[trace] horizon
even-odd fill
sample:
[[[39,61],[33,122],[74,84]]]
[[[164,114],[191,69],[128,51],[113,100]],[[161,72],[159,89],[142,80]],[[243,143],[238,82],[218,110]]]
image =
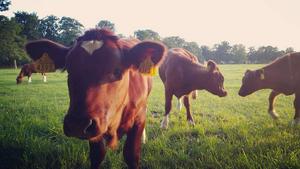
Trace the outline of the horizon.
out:
[[[237,0],[220,1],[216,0],[190,0],[185,2],[166,0],[162,2],[155,0],[148,2],[144,0],[133,0],[116,2],[116,0],[108,1],[91,0],[85,3],[76,1],[66,0],[62,1],[56,0],[46,0],[40,1],[28,0],[24,1],[18,0],[12,0],[9,10],[0,14],[10,17],[14,16],[14,12],[23,11],[30,13],[36,13],[39,19],[52,15],[59,17],[65,16],[73,18],[77,20],[87,29],[93,28],[101,20],[108,20],[115,24],[117,34],[121,33],[127,36],[133,35],[134,31],[141,30],[150,29],[158,33],[161,37],[178,36],[190,42],[195,41],[199,46],[206,45],[210,47],[223,41],[228,41],[230,45],[239,44],[245,45],[247,49],[250,47],[271,46],[276,47],[280,50],[284,50],[289,47],[293,47],[295,51],[300,51],[300,22],[297,20],[300,15],[300,10],[296,9],[300,6],[300,1],[294,0],[279,1],[265,0],[245,0],[241,1]]]

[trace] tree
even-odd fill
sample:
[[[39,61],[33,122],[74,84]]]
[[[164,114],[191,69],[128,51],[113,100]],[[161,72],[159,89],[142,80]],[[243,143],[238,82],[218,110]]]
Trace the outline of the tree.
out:
[[[120,38],[126,38],[126,36],[122,34],[118,34],[116,35]]]
[[[290,47],[288,47],[285,51],[285,53],[290,53],[295,52],[294,48]]]
[[[0,52],[0,65],[3,66],[13,65],[15,59],[19,62],[18,63],[22,62],[26,62],[29,60],[26,56],[25,51],[24,53],[23,47],[25,43],[25,38],[21,36],[19,36],[20,31],[21,33],[21,28],[19,24],[18,24],[13,20],[9,20],[7,17],[0,15],[0,47],[1,45]]]
[[[156,32],[152,30],[148,29],[144,30],[138,30],[134,32],[134,35],[137,39],[142,40],[158,40],[156,41],[160,40],[160,35]]]
[[[197,56],[197,57],[199,61],[203,59],[199,58],[201,57],[201,50],[197,43],[195,42],[186,42],[183,47],[185,49],[192,53],[196,56]]]
[[[172,37],[167,37],[163,39],[163,43],[169,48],[183,48],[184,44],[186,43],[184,39],[183,39],[178,36],[170,36]]]
[[[60,21],[59,22],[59,28],[58,30],[60,34],[59,35],[59,41],[65,45],[71,45],[73,41],[74,41],[76,37],[82,33],[83,29],[83,25],[78,21],[69,17],[62,17]]]
[[[37,13],[33,13],[21,12],[20,11],[15,13],[15,17],[14,18],[17,23],[21,25],[21,30],[20,34],[24,36],[29,40],[34,40],[39,38],[40,36],[38,29],[39,22],[38,17],[36,14]]]
[[[222,62],[230,62],[231,55],[230,51],[232,47],[230,46],[229,42],[225,41],[224,41],[222,42],[220,43],[222,44],[215,44],[214,47],[214,60],[219,63]]]
[[[249,51],[248,56],[249,61],[252,63],[267,63],[271,61],[276,59],[276,58],[281,56],[286,52],[282,51],[279,51],[277,47],[267,46],[263,46],[261,47],[260,47],[256,50]]]
[[[39,28],[38,28],[42,38],[50,39],[51,40],[55,41],[59,41],[59,22],[59,18],[53,15],[50,15],[40,20],[39,24]]]
[[[205,61],[209,60],[213,60],[214,58],[214,53],[208,46],[204,45],[203,45],[200,47],[201,55]]]
[[[81,34],[84,28],[82,24],[78,21],[72,18],[68,17],[62,17],[61,19],[53,15],[50,15],[40,20],[39,28],[39,32],[40,32],[42,38],[44,38],[59,42],[65,44],[63,45],[68,45],[72,44],[72,43],[76,37]]]
[[[254,55],[256,55],[256,51],[255,47],[249,47],[248,50],[249,52],[247,54],[247,61],[250,63],[254,63],[251,61],[256,60],[253,58],[257,57]]]
[[[96,28],[105,29],[112,30],[110,31],[115,32],[115,24],[107,20],[101,20],[96,26]]]
[[[245,46],[241,44],[237,44],[233,46],[231,50],[231,55],[229,56],[231,56],[230,60],[234,63],[245,63],[247,60],[247,55]]]
[[[5,11],[9,9],[10,8],[8,8],[11,3],[11,1],[9,0],[0,0],[0,12],[3,11]]]

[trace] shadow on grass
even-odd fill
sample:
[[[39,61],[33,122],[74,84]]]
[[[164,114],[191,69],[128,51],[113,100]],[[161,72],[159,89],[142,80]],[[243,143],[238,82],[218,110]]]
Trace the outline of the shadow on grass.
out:
[[[40,126],[33,123],[31,126],[25,129],[25,137],[23,136],[19,137],[15,135],[9,135],[0,140],[0,169],[58,169],[62,168],[81,169],[88,168],[87,164],[83,156],[78,156],[76,150],[81,150],[81,145],[79,145],[74,148],[74,145],[66,144],[66,139],[61,133],[61,131],[51,129],[46,126]],[[17,139],[19,141],[14,141]]]
[[[20,145],[3,145],[3,143],[0,143],[0,168],[3,169],[16,169],[21,167],[19,166],[24,166],[24,161],[22,161],[22,157],[25,151],[25,149]]]

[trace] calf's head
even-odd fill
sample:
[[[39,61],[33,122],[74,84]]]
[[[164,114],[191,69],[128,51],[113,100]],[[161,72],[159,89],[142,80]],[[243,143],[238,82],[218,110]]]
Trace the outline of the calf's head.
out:
[[[16,84],[18,84],[22,83],[23,77],[21,74],[21,73],[17,76],[16,80]]]
[[[213,94],[217,95],[221,97],[223,97],[227,95],[227,93],[224,88],[224,78],[222,74],[219,70],[219,69],[214,61],[209,60],[207,63],[208,74],[207,87],[208,85],[207,90]]]
[[[90,30],[80,37],[77,40],[71,47],[66,47],[48,40],[41,40],[28,43],[26,47],[27,53],[35,60],[39,58],[43,53],[47,53],[54,62],[57,69],[65,68],[68,73],[68,84],[70,103],[68,111],[64,119],[64,133],[69,136],[95,141],[101,138],[103,134],[107,131],[109,126],[116,118],[127,98],[129,83],[129,73],[139,73],[138,68],[145,60],[150,59],[154,65],[158,64],[164,55],[166,49],[162,44],[154,42],[139,42],[136,40],[128,41],[120,39],[111,32],[106,30]]]
[[[239,95],[244,97],[251,94],[259,89],[260,87],[261,82],[264,78],[264,74],[263,69],[258,69],[260,70],[253,70],[255,71],[247,70],[246,71],[242,80],[242,86],[241,86],[239,91]]]
[[[16,79],[16,84],[18,84],[22,83],[23,79],[24,76],[28,76],[30,73],[29,72],[29,68],[28,64],[25,64],[21,69],[20,73],[19,74]]]

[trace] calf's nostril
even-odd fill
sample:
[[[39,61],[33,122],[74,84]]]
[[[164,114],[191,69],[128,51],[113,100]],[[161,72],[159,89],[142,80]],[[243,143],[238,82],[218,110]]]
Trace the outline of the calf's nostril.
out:
[[[94,120],[90,120],[88,124],[84,130],[84,134],[87,134],[92,135],[96,134],[96,130],[97,126],[96,125],[96,121]]]

